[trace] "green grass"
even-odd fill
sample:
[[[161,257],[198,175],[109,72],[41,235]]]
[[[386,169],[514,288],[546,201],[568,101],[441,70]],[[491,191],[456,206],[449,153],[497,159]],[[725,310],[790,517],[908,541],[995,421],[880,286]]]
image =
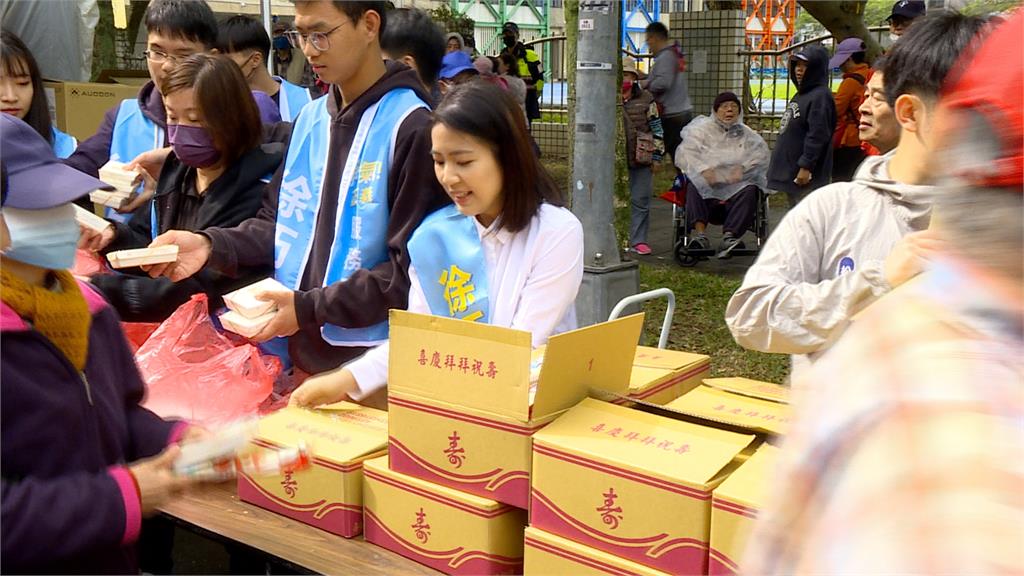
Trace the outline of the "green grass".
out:
[[[784,381],[789,371],[789,359],[787,355],[766,354],[745,350],[735,343],[724,322],[724,313],[729,299],[740,284],[740,280],[727,278],[693,269],[682,268],[672,263],[657,265],[640,263],[641,291],[662,287],[669,287],[676,294],[677,306],[671,327],[668,348],[706,354],[712,357],[712,376],[741,376],[779,383]],[[665,301],[653,301],[644,306],[646,315],[643,344],[653,346],[657,345],[665,310]],[[615,227],[619,238],[624,238],[628,227],[629,205],[620,188],[616,196]],[[544,164],[558,183],[568,190],[569,161],[545,159]],[[654,177],[654,190],[660,192],[670,188],[674,173],[667,162]]]
[[[792,99],[796,94],[796,87],[787,79],[766,79],[762,81],[758,79],[751,79],[749,83],[750,84],[751,92],[755,98],[786,100]],[[831,88],[833,92],[837,90],[842,79],[833,79],[831,83]]]

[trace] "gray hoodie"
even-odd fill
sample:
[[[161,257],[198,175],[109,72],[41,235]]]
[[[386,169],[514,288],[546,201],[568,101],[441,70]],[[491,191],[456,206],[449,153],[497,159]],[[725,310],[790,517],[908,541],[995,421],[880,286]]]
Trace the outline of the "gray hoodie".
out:
[[[741,286],[731,298],[726,311],[726,322],[737,343],[746,348],[766,352],[809,356],[794,356],[794,374],[832,344],[844,330],[852,316],[891,289],[884,275],[884,262],[896,243],[909,233],[926,229],[929,224],[934,190],[931,186],[909,185],[891,180],[887,170],[892,154],[866,158],[852,182],[831,184],[812,193],[786,215],[764,245],[756,262],[748,271]]]
[[[644,86],[648,90],[654,95],[656,101],[662,108],[662,114],[666,116],[678,115],[692,110],[692,104],[688,92],[686,72],[679,70],[679,66],[681,50],[676,42],[659,51],[655,56],[650,75]]]

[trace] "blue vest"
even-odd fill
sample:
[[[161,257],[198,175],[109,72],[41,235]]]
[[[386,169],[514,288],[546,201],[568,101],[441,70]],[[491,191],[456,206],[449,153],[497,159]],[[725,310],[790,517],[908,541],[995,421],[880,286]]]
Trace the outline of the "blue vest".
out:
[[[283,121],[289,122],[293,122],[303,107],[312,100],[311,96],[308,89],[293,84],[278,76],[273,76],[274,80],[280,83],[280,90],[278,99],[279,103],[279,110]]]
[[[461,214],[455,205],[448,205],[427,216],[411,237],[408,244],[412,265],[415,269],[432,315],[489,323],[488,277],[485,257],[474,217]]]
[[[52,126],[53,148],[54,152],[57,157],[63,159],[67,158],[74,152],[77,147],[78,142],[75,138],[61,131]]]
[[[141,153],[160,148],[164,146],[164,129],[152,121],[143,114],[137,99],[127,99],[122,101],[117,114],[111,139],[109,155],[111,160],[126,163],[131,161]],[[121,214],[108,207],[106,211],[106,218],[121,222],[125,222],[130,218],[130,214]]]
[[[294,125],[279,193],[275,238],[275,278],[290,289],[299,290],[311,250],[323,195],[332,194],[337,196],[337,210],[333,241],[323,286],[344,281],[359,269],[370,269],[388,260],[386,233],[389,219],[388,202],[388,176],[393,161],[394,141],[405,118],[414,111],[428,106],[410,89],[395,89],[364,111],[345,162],[339,190],[323,190],[326,165],[329,159],[331,118],[327,108],[328,98],[317,99],[307,106]],[[323,339],[332,345],[357,347],[378,345],[388,338],[387,320],[376,325],[363,328],[348,328],[327,324],[320,329]]]

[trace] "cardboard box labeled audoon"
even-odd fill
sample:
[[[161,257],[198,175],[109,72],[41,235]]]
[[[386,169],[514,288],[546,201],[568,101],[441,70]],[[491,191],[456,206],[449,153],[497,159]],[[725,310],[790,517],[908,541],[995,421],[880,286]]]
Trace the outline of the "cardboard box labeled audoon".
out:
[[[711,536],[708,572],[710,576],[730,576],[741,573],[740,562],[746,549],[758,513],[763,505],[777,458],[778,449],[769,444],[764,444],[712,493]]]
[[[529,504],[531,436],[588,394],[590,387],[624,394],[642,322],[641,314],[554,336],[548,343],[535,387],[531,383],[531,338],[528,332],[400,311],[391,311],[390,327],[389,403],[390,423],[389,455],[392,470],[523,508]]]
[[[704,420],[710,425],[722,424],[766,435],[783,435],[788,428],[790,419],[790,407],[788,403],[788,389],[780,385],[743,378],[717,378],[705,380],[702,385],[666,405],[670,409]]]
[[[541,576],[562,575],[585,576],[603,576],[609,574],[620,576],[669,576],[669,574],[578,543],[529,526],[526,530],[524,576]]]
[[[447,574],[518,574],[522,572],[523,556],[523,532],[526,522],[526,514],[524,510],[397,473],[389,469],[387,456],[365,462],[364,468],[366,540]]]
[[[734,458],[755,441],[755,436],[714,429],[592,399],[586,399],[534,436],[534,451],[531,508],[531,526],[649,567],[676,574],[705,574],[710,533],[711,491],[732,471]]]
[[[107,112],[123,100],[137,98],[140,87],[116,83],[91,83],[52,81],[46,80],[44,86],[48,100],[53,109],[55,124],[59,129],[82,141],[95,134]],[[130,162],[133,158],[115,158],[123,162]],[[154,143],[154,148],[162,146],[162,141]]]
[[[363,511],[363,461],[384,454],[387,440],[387,413],[349,403],[339,403],[316,410],[308,410],[289,407],[260,420],[256,446],[270,448],[291,447],[303,440],[313,453],[313,465],[306,470],[281,475],[252,477],[240,474],[238,481],[238,493],[241,500],[344,537],[351,538],[362,533]]]
[[[630,377],[629,397],[651,403],[663,405],[677,398],[698,386],[710,371],[710,356],[680,351],[661,349],[643,346],[638,346],[636,352]],[[627,401],[622,400],[614,402],[621,405]]]

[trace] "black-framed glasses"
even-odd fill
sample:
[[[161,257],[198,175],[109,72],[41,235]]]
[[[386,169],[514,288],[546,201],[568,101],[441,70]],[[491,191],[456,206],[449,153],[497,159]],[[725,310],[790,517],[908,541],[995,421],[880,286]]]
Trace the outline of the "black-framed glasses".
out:
[[[327,32],[312,32],[308,34],[303,34],[296,30],[291,30],[284,33],[284,35],[288,40],[290,45],[294,48],[303,48],[308,41],[317,51],[323,52],[330,49],[330,44],[329,35],[337,30],[344,25],[348,21],[344,21]]]
[[[169,61],[173,64],[177,64],[190,56],[194,55],[194,53],[182,55],[173,55],[157,50],[151,49],[143,52],[144,56],[150,61],[154,63],[163,63]]]

